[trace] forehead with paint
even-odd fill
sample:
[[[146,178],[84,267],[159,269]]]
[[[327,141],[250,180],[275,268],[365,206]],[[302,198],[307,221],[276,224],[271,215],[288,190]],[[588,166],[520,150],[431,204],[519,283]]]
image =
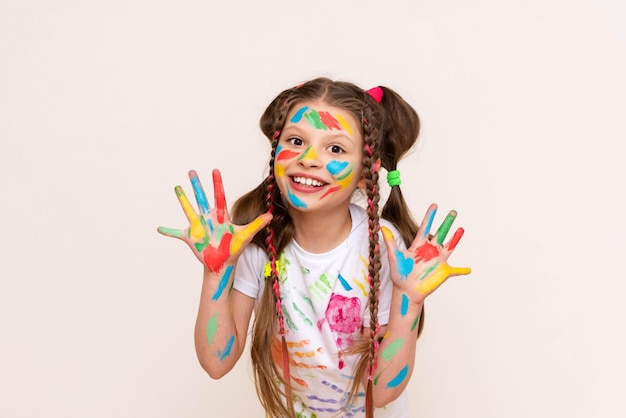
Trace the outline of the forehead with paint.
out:
[[[352,115],[349,111],[333,106],[323,102],[307,103],[296,104],[291,111],[286,123],[285,128],[293,124],[306,124],[317,130],[330,131],[342,131],[352,138],[359,136],[359,131]]]

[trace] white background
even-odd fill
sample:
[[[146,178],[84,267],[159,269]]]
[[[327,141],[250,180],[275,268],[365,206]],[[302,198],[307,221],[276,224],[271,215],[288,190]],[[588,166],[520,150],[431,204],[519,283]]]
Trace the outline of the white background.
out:
[[[320,75],[354,82],[365,88],[381,84],[394,88],[418,110],[424,124],[418,148],[400,165],[404,192],[418,218],[434,200],[442,210],[457,209],[466,234],[451,261],[474,268],[470,276],[450,280],[427,301],[427,320],[410,386],[412,417],[569,417],[620,417],[625,415],[624,309],[625,277],[623,266],[626,92],[626,5],[618,0],[482,0],[262,2],[244,1],[213,2],[188,0],[84,1],[0,0],[0,417],[263,417],[255,396],[247,355],[225,379],[213,382],[198,365],[193,346],[193,329],[201,281],[201,266],[182,243],[157,235],[156,226],[183,227],[186,222],[172,189],[179,183],[190,193],[186,170],[197,169],[210,191],[210,169],[221,168],[229,203],[261,181],[268,158],[268,145],[257,126],[262,111],[281,90]]]

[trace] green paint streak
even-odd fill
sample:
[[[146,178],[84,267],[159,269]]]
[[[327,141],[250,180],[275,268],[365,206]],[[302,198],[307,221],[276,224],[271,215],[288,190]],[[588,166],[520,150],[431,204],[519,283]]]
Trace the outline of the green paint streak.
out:
[[[301,318],[308,326],[312,326],[312,322],[296,304],[295,301],[292,305]]]
[[[226,225],[222,224],[218,224],[218,225],[215,229],[214,234],[216,241],[220,242],[222,238],[225,233],[230,233],[234,235],[234,228],[231,224]]]
[[[215,336],[217,330],[218,314],[219,313],[215,313],[215,315],[209,319],[208,324],[207,322],[206,333],[208,338],[208,342],[211,346],[213,344],[213,340]]]
[[[378,384],[378,381],[382,374],[382,372],[381,372],[374,378],[373,382],[375,386],[376,385]]]
[[[286,322],[290,329],[297,331],[298,329],[288,312],[288,310],[283,307],[283,314]]]
[[[196,249],[198,252],[202,252],[209,244],[209,240],[208,236],[205,235],[204,239],[200,242],[194,243],[194,245]]]
[[[329,281],[327,276],[326,274],[322,274],[320,277],[320,279],[326,286],[326,287],[330,289],[331,287],[330,281]]]
[[[321,286],[319,282],[315,282],[313,286],[324,294],[328,293],[327,292],[327,289]]]
[[[344,179],[349,176],[352,172],[353,171],[353,167],[351,166],[349,170],[344,174],[338,177],[337,176],[337,181],[343,180]]]
[[[177,229],[168,228],[164,227],[159,227],[158,230],[161,233],[170,236],[178,238],[182,238],[184,235],[184,231]]]
[[[457,215],[456,211],[451,211],[446,217],[444,221],[439,228],[436,233],[437,239],[437,244],[442,245],[449,230]]]
[[[419,322],[421,316],[422,315],[418,314],[411,327],[411,332],[414,331]]]
[[[314,109],[311,109],[310,112],[306,113],[304,117],[309,124],[316,129],[324,130],[328,130],[328,128],[322,121],[320,115],[318,111]]]
[[[309,146],[302,154],[297,160],[299,161],[305,159],[308,154],[311,150],[313,148]]]
[[[419,279],[419,281],[422,281],[436,269],[440,263],[441,262],[438,262],[436,263],[427,269]]]
[[[300,292],[299,294],[302,299],[307,303],[313,312],[315,312],[315,308],[314,308],[312,300],[303,292]]]
[[[386,347],[384,351],[383,351],[381,355],[384,360],[388,361],[392,359],[397,353],[404,344],[405,342],[406,341],[402,338],[398,338]]]

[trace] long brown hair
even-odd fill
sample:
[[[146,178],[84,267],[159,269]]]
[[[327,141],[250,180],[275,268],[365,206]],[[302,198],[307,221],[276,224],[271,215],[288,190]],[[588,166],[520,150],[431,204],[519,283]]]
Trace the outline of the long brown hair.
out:
[[[256,312],[252,332],[251,354],[258,397],[269,416],[277,418],[295,418],[292,400],[282,401],[290,391],[290,383],[278,369],[272,347],[276,334],[284,336],[285,332],[276,262],[282,251],[294,236],[293,222],[281,197],[274,176],[274,160],[279,137],[288,115],[296,104],[306,101],[321,101],[352,113],[359,126],[363,141],[363,171],[367,201],[366,209],[369,220],[369,285],[370,335],[354,350],[361,354],[358,369],[350,392],[355,397],[364,373],[372,371],[378,328],[378,291],[380,283],[379,215],[395,225],[408,247],[417,233],[417,225],[411,215],[399,186],[392,187],[381,213],[379,209],[380,194],[378,161],[386,171],[395,170],[399,161],[416,142],[420,126],[418,115],[415,110],[391,89],[382,86],[383,96],[379,104],[364,90],[351,83],[331,80],[327,78],[317,78],[301,85],[283,91],[271,102],[260,119],[261,130],[271,143],[271,155],[268,174],[261,184],[237,200],[233,207],[233,222],[237,224],[249,223],[262,213],[269,212],[274,216],[271,223],[254,237],[253,243],[264,249],[270,258],[271,272],[266,279],[266,285]],[[421,317],[418,336],[424,322]],[[285,390],[281,389],[276,381],[281,381]],[[288,362],[281,367],[288,369]],[[284,343],[282,350],[287,350]]]

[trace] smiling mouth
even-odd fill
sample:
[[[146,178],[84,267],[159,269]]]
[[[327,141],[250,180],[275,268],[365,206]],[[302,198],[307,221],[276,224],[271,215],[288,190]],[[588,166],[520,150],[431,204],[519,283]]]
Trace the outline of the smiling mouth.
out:
[[[304,177],[291,177],[291,181],[296,184],[303,186],[314,187],[322,187],[326,185],[326,183],[320,181],[315,179]]]

